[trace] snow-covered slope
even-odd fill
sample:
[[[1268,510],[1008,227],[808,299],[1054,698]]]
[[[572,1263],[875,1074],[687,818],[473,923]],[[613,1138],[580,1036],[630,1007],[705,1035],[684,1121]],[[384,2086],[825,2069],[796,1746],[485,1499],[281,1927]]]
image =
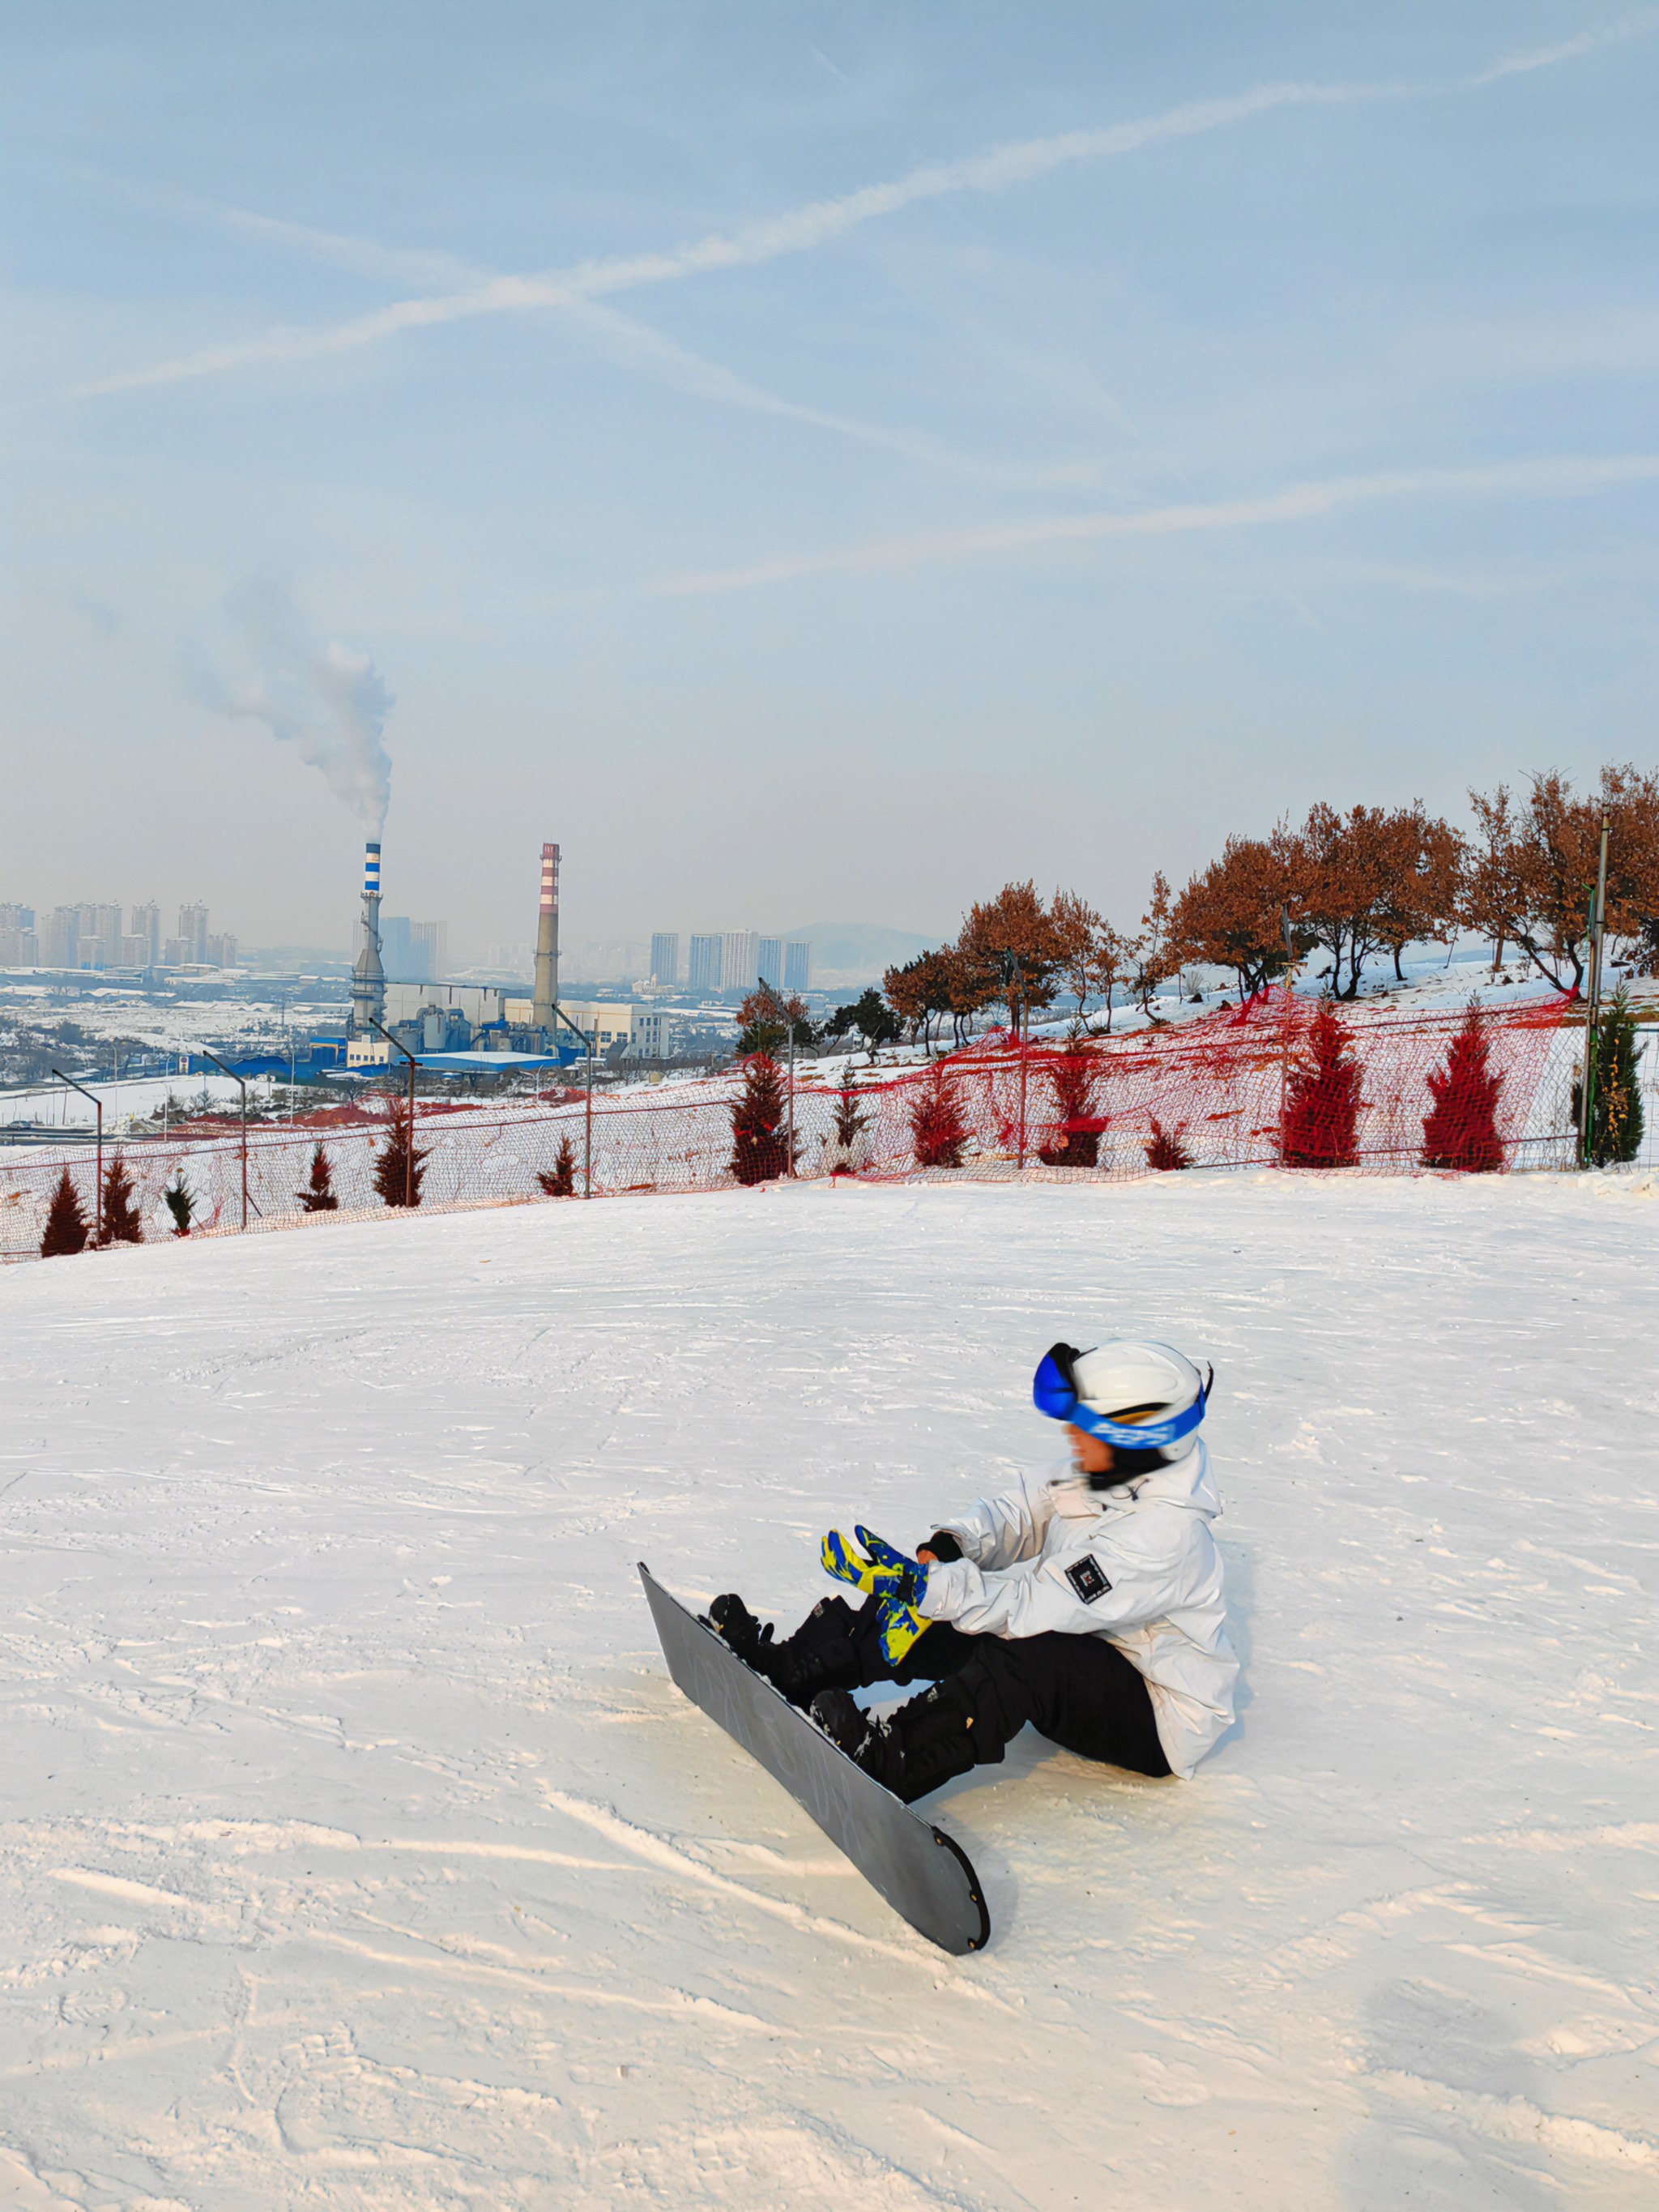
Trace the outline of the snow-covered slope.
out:
[[[1266,1174],[1067,1188],[836,1187],[535,1208],[112,1254],[3,1275],[3,1770],[0,1848],[0,2203],[38,2208],[703,2207],[791,2212],[933,2208],[1635,2207],[1659,2191],[1652,1738],[1656,1323],[1654,1178],[1370,1180]],[[899,1923],[773,1784],[669,1687],[632,1571],[638,1557],[694,1599],[733,1586],[790,1617],[820,1595],[819,1532],[858,1517],[900,1540],[1053,1444],[1027,1402],[1031,1364],[1055,1335],[1129,1325],[1218,1363],[1212,1430],[1246,1697],[1241,1727],[1192,1784],[1139,1782],[1024,1740],[933,1803],[987,1878],[996,1934],[988,1954],[951,1961]]]

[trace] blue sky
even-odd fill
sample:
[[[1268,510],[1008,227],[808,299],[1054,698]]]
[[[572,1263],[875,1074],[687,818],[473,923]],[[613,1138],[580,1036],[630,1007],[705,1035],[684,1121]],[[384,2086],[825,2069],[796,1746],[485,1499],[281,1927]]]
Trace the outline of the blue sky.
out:
[[[529,933],[540,839],[562,842],[570,937],[850,918],[947,932],[967,901],[1013,876],[1074,886],[1132,922],[1155,866],[1180,879],[1233,830],[1259,831],[1314,799],[1428,801],[1460,813],[1467,785],[1655,752],[1659,11],[1564,5],[744,5],[106,4],[13,0],[0,16],[7,244],[3,897],[200,896],[251,939],[345,940],[362,827],[325,777],[226,700],[286,699],[287,727],[326,721],[331,668],[356,696],[388,691],[387,906],[451,918],[463,951]],[[234,616],[254,580],[312,647],[277,668]]]

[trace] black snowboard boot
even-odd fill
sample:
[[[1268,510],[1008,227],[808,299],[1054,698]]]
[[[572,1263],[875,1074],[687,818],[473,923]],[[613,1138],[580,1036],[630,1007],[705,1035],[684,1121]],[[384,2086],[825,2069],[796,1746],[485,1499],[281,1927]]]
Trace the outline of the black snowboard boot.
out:
[[[805,1710],[822,1690],[859,1686],[865,1678],[854,1632],[860,1618],[839,1597],[822,1600],[793,1635],[777,1642],[771,1625],[760,1625],[738,1595],[729,1593],[713,1601],[708,1620],[742,1661],[774,1684],[790,1701]]]
[[[872,1720],[844,1690],[830,1690],[812,1700],[811,1718],[859,1767],[908,1805],[975,1765],[974,1720],[963,1699],[950,1697],[948,1682]],[[1003,1747],[998,1741],[987,1756],[1000,1759]]]

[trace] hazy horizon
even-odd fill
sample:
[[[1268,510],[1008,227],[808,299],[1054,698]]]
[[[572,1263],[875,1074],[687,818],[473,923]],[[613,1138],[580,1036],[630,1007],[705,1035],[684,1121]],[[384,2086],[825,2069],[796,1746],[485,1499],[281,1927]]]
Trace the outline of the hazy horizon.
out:
[[[937,938],[1008,878],[1071,886],[1133,924],[1155,866],[1180,881],[1233,830],[1260,831],[1314,799],[1426,802],[1462,822],[1466,786],[1655,754],[1653,384],[1659,325],[1649,285],[1659,13],[1559,5],[1226,8],[830,6],[288,4],[261,9],[15,0],[0,25],[9,207],[4,766],[0,900],[200,899],[246,944],[348,944],[364,833],[384,800],[386,910],[449,921],[454,965],[532,934],[539,843],[561,842],[567,943],[733,928],[813,911]]]

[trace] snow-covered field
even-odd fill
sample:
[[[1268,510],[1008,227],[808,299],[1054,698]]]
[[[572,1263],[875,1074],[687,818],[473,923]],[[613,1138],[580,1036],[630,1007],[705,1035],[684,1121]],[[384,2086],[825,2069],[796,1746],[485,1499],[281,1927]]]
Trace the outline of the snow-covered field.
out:
[[[1073,1188],[843,1187],[570,1204],[106,1254],[3,1275],[4,1782],[0,1831],[0,2203],[25,2208],[685,2207],[802,2212],[896,2208],[1638,2208],[1659,2199],[1653,1688],[1659,1186],[1652,1176],[1381,1180],[1266,1174]],[[1026,1396],[1033,1362],[1055,1335],[1129,1327],[1171,1338],[1219,1368],[1212,1431],[1246,1698],[1240,1727],[1193,1784],[1140,1782],[1024,1740],[932,1803],[986,1877],[995,1931],[987,1954],[949,1960],[898,1923],[771,1782],[667,1685],[632,1563],[698,1600],[730,1586],[789,1617],[820,1595],[819,1532],[857,1517],[901,1540],[1052,1447]]]

